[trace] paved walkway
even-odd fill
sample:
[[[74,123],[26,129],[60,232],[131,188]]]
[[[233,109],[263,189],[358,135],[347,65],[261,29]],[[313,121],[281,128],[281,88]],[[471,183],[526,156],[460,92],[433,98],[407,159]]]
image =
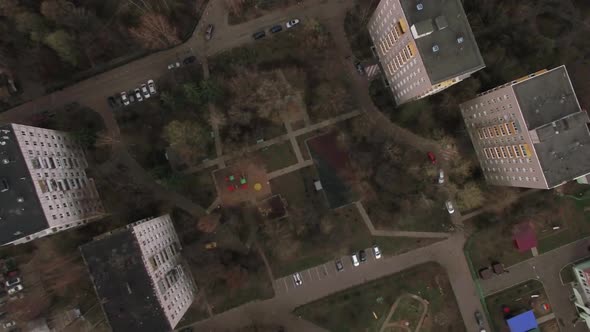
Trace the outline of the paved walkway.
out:
[[[562,285],[560,278],[560,273],[562,268],[570,263],[586,258],[590,255],[588,248],[590,245],[590,238],[585,238],[514,265],[508,268],[509,273],[504,274],[485,280],[479,280],[482,290],[486,296],[503,290],[531,279],[535,279],[542,282],[560,327],[562,331],[588,331],[582,324],[573,325],[576,315],[576,311],[569,298],[572,293],[570,285]]]

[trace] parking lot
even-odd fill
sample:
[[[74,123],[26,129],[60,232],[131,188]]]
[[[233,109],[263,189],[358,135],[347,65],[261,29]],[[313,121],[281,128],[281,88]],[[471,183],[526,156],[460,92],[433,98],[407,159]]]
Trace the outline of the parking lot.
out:
[[[330,278],[336,278],[349,272],[355,270],[362,270],[376,264],[378,260],[375,259],[372,248],[365,249],[367,258],[365,262],[361,262],[359,266],[354,267],[352,262],[351,255],[344,256],[340,258],[343,265],[343,270],[337,271],[335,262],[338,260],[329,261],[325,263],[299,272],[303,283],[297,287],[292,274],[275,280],[273,285],[276,295],[297,291],[302,288],[319,281]]]

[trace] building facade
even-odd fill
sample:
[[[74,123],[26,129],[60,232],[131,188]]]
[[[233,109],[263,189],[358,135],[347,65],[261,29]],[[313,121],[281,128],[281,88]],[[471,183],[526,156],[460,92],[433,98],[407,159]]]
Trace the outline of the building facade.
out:
[[[590,330],[590,261],[586,261],[573,266],[573,273],[575,277],[575,281],[572,285],[574,297],[574,304],[577,310],[579,318],[586,323],[587,326]]]
[[[590,121],[586,112],[581,109],[564,65],[548,71],[543,70],[518,79],[480,94],[476,98],[460,105],[461,112],[487,182],[494,185],[547,189],[553,188],[573,179],[583,178],[590,173],[590,133],[588,127]]]
[[[0,225],[0,244],[18,244],[88,223],[103,216],[104,210],[93,180],[87,177],[85,170],[88,166],[83,149],[70,135],[64,132],[16,124],[0,125],[0,178],[2,185],[0,192],[0,219],[4,221]]]
[[[394,0],[381,0],[369,21],[368,28],[382,70],[394,96],[396,103],[401,104],[429,96],[461,81],[485,66],[460,0],[434,1]]]
[[[81,247],[81,251],[92,278],[96,291],[113,331],[166,331],[174,329],[194,300],[196,288],[191,276],[180,255],[181,246],[169,214],[155,218],[150,218],[138,221],[124,228],[108,233]]]

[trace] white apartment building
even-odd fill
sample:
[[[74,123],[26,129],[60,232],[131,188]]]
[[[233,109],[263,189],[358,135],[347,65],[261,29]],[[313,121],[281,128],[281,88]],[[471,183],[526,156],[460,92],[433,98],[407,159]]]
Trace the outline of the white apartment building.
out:
[[[460,0],[435,1],[417,0],[381,0],[367,25],[383,72],[388,82],[397,104],[401,104],[429,96],[461,81],[485,66]]]
[[[590,261],[587,261],[574,265],[572,269],[576,280],[572,285],[574,304],[577,310],[579,319],[585,322],[586,326],[590,329]]]
[[[19,244],[64,230],[82,225],[99,218],[105,214],[93,180],[87,177],[85,170],[88,166],[81,146],[68,134],[64,132],[16,124],[0,125],[0,185],[0,221],[0,244]]]
[[[585,179],[590,172],[590,120],[586,111],[581,109],[565,66],[561,66],[550,70],[543,70],[515,80],[480,94],[475,98],[460,105],[461,112],[487,182],[494,185],[547,189],[553,188],[573,179]]]
[[[180,254],[181,248],[179,240],[169,214],[158,217],[141,220],[131,224],[124,228],[108,233],[80,247],[105,313],[113,331],[168,331],[174,329],[193,302],[196,288],[189,271],[184,264]]]

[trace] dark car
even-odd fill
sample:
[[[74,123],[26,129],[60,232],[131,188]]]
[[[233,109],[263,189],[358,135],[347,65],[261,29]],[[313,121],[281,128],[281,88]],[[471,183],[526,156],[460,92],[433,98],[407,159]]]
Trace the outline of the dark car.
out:
[[[207,27],[205,34],[205,39],[208,40],[206,41],[211,40],[213,33],[214,29],[214,25],[210,24]]]
[[[359,258],[361,262],[365,262],[367,260],[367,256],[365,250],[360,250],[359,253]]]
[[[355,64],[356,69],[359,74],[364,75],[365,73],[364,67],[363,66],[360,61],[357,61]]]
[[[476,311],[474,315],[477,323],[480,328],[483,328],[484,326],[484,322],[482,314],[478,311]]]
[[[277,33],[281,31],[283,30],[281,29],[283,29],[281,25],[278,25],[271,27],[269,31],[272,33]]]
[[[344,268],[341,260],[337,260],[335,263],[336,269],[338,272],[343,271]]]
[[[117,105],[115,98],[113,96],[109,96],[111,97],[108,97],[108,103],[111,108],[114,109],[118,106]]]
[[[251,36],[256,40],[257,40],[265,37],[266,35],[264,31],[260,31],[255,33]]]
[[[183,60],[183,64],[186,65],[190,64],[196,61],[196,57],[194,56],[190,56],[188,57]]]

